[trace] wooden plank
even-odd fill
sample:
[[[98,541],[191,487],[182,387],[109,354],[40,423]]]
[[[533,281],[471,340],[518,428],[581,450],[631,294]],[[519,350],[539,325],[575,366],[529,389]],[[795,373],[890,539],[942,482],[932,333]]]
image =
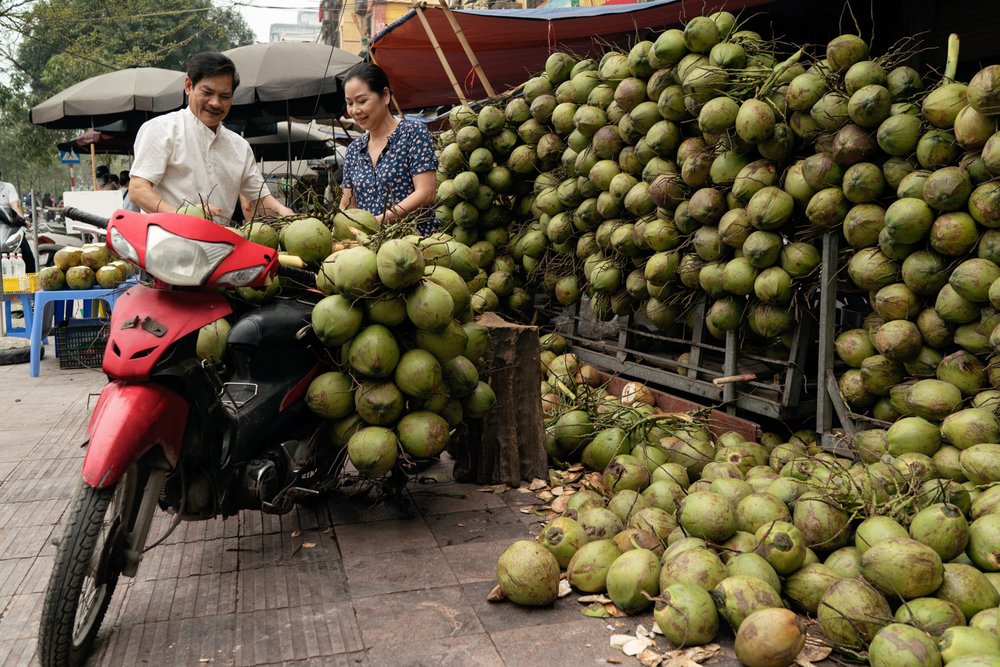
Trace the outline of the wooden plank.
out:
[[[448,5],[446,0],[438,0],[447,18],[452,29],[459,41],[474,70],[481,79],[485,91],[490,98],[496,97],[496,93],[486,76],[460,25]]]
[[[738,354],[737,349],[737,333],[734,329],[726,332],[725,345],[726,343],[726,349],[723,367],[724,376],[731,377],[737,375],[737,358]],[[736,397],[736,388],[735,384],[729,383],[722,384],[723,394],[723,400],[726,411],[731,414],[735,412],[736,407],[733,402]],[[720,386],[720,383],[713,381],[714,386]]]
[[[419,5],[415,7],[415,12],[447,76],[460,102],[467,105],[469,101],[463,92],[431,27],[423,11],[422,7]]]
[[[823,238],[821,257],[819,325],[819,340],[817,360],[817,394],[816,431],[821,434],[829,432],[833,425],[833,396],[829,385],[826,381],[827,370],[833,368],[836,309],[837,251],[838,239],[835,233],[827,233]],[[839,389],[834,385],[834,390],[839,399]]]
[[[709,415],[710,428],[718,436],[730,431],[736,431],[748,440],[759,441],[761,430],[759,424],[713,409]],[[707,406],[668,393],[653,387],[647,387],[654,397],[656,406],[661,412],[672,413],[682,413],[707,409]],[[633,380],[621,376],[611,375],[601,370],[601,378],[608,383],[608,389],[619,396],[624,385]]]

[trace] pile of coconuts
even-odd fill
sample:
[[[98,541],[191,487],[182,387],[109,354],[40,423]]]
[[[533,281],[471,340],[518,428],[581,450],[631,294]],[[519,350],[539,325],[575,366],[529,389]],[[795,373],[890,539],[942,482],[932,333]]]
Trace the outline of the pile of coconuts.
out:
[[[39,289],[51,291],[69,289],[81,290],[90,289],[96,286],[107,289],[116,287],[135,272],[134,266],[120,259],[114,259],[107,247],[103,244],[86,244],[80,247],[67,246],[56,251],[53,257],[53,266],[43,268],[38,273]]]
[[[695,418],[659,425],[666,432],[654,457],[642,453],[655,447],[644,441],[611,458],[597,481],[561,491],[569,496],[565,511],[547,521],[536,540],[517,540],[498,558],[497,585],[508,601],[527,606],[547,606],[555,601],[561,577],[582,594],[604,593],[622,611],[630,615],[649,614],[673,648],[710,643],[729,627],[735,635],[736,656],[750,667],[793,665],[809,634],[845,656],[879,667],[942,665],[976,667],[1000,665],[1000,480],[960,483],[944,478],[930,461],[908,455],[883,457],[874,463],[820,451],[810,433],[798,432],[786,441],[773,433],[751,443],[735,432],[717,434]]]
[[[813,226],[805,211],[813,193],[803,186],[797,157],[814,153],[818,123],[797,118],[784,96],[792,79],[811,71],[825,77],[824,60],[809,64],[804,53],[780,54],[777,45],[737,26],[732,14],[720,11],[634,45],[628,52],[609,51],[598,59],[578,59],[554,52],[542,73],[524,83],[523,96],[484,105],[477,111],[463,105],[450,113],[450,129],[441,135],[437,216],[459,240],[496,256],[483,300],[513,310],[524,300],[520,290],[546,293],[566,307],[585,297],[600,320],[630,314],[641,327],[679,335],[695,312],[692,304],[705,300],[707,329],[718,340],[738,329],[748,350],[786,359],[797,308],[820,263]]]
[[[401,461],[420,461],[438,456],[452,441],[457,427],[468,420],[483,418],[494,406],[497,398],[485,379],[484,358],[491,342],[487,330],[473,320],[471,283],[482,271],[469,248],[443,233],[425,237],[415,235],[412,222],[381,229],[367,211],[338,211],[329,222],[310,217],[274,224],[254,223],[239,231],[249,239],[288,252],[281,260],[317,270],[316,288],[326,295],[311,309],[311,329],[328,350],[326,371],[316,377],[307,388],[306,403],[313,412],[329,421],[329,441],[344,452],[362,480],[376,480],[389,474]],[[229,326],[223,319],[199,332],[198,351],[203,359],[223,358]],[[277,280],[265,289],[240,289],[240,295],[253,302],[273,298],[280,286]]]
[[[843,458],[818,449],[813,433],[798,431],[786,441],[773,432],[752,443],[736,432],[716,434],[700,415],[659,414],[652,394],[642,383],[626,383],[617,396],[609,392],[605,376],[567,350],[567,341],[554,332],[541,337],[547,451],[556,465],[579,460],[588,469],[601,471],[600,483],[562,490],[561,497],[571,494],[563,512],[552,516],[535,541],[518,540],[498,560],[496,582],[508,601],[541,607],[554,602],[561,577],[583,594],[604,593],[627,614],[653,613],[655,623],[673,646],[713,643],[725,624],[734,632],[737,657],[746,665],[791,665],[803,647],[810,621],[817,621],[819,637],[847,656],[867,660],[873,665],[1000,665],[1000,457],[967,459],[971,478],[953,479],[924,454],[875,455],[858,444]]]

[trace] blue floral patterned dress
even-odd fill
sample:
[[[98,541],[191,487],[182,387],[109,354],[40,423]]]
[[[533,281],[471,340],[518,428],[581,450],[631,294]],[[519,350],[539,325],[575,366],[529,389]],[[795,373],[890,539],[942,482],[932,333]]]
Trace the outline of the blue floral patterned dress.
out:
[[[351,144],[346,153],[342,184],[343,188],[351,190],[357,206],[379,216],[391,205],[397,204],[414,192],[413,178],[416,174],[436,170],[438,164],[431,135],[426,126],[416,121],[403,119],[388,137],[386,146],[374,165],[367,149],[370,135],[366,133]],[[421,216],[417,225],[419,233],[427,236],[438,226],[432,215],[432,209],[428,208],[426,216]]]

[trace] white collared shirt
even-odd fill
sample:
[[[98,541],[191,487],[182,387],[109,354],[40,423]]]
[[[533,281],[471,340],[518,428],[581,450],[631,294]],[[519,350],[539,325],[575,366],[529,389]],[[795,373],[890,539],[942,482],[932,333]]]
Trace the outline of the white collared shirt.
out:
[[[238,195],[243,194],[251,202],[270,194],[255,162],[252,150],[246,140],[222,125],[214,133],[186,107],[181,110],[156,117],[143,124],[138,133],[134,146],[135,157],[130,169],[130,176],[137,176],[150,181],[164,199],[172,205],[199,204],[203,202],[220,208],[227,224],[238,202]]]

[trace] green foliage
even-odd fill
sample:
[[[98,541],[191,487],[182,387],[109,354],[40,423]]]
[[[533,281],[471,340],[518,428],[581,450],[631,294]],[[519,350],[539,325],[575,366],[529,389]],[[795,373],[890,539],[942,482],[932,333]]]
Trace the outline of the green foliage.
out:
[[[0,0],[0,29],[21,34],[14,51],[2,54],[9,79],[7,85],[0,84],[0,123],[6,130],[0,134],[0,155],[4,156],[3,175],[25,189],[36,181],[48,182],[59,176],[61,187],[47,187],[41,182],[37,187],[51,191],[62,190],[66,183],[66,169],[56,162],[55,143],[76,133],[41,129],[30,124],[28,110],[34,105],[69,86],[92,76],[129,67],[148,66],[184,70],[187,56],[200,51],[215,50],[221,51],[254,42],[253,31],[234,9],[217,7],[211,0],[121,0],[111,3],[100,0],[45,0],[29,3],[19,0]]]
[[[122,0],[113,4],[97,0],[44,0],[34,4],[24,16],[20,30],[23,38],[18,47],[15,58],[19,82],[28,86],[41,99],[90,76],[127,67],[151,66],[183,70],[188,54],[206,50],[224,50],[253,42],[253,33],[241,16],[231,9],[217,7],[209,0]]]

